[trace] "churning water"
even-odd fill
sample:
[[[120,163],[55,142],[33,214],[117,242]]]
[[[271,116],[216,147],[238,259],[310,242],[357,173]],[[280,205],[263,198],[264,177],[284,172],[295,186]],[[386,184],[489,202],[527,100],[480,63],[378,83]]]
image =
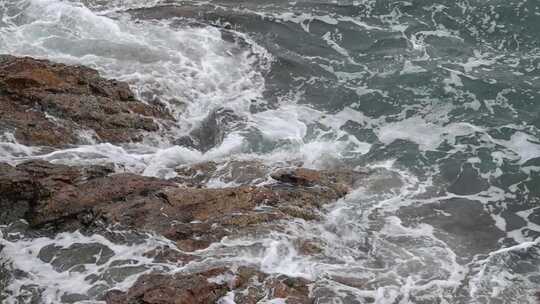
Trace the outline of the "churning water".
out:
[[[256,264],[264,271],[308,278],[315,282],[311,291],[321,303],[533,303],[540,288],[540,2],[536,0],[322,0],[178,1],[108,0],[1,0],[0,5],[0,53],[30,56],[97,68],[104,76],[127,81],[142,101],[160,100],[173,112],[179,123],[159,136],[149,135],[143,143],[126,145],[96,144],[91,133],[80,134],[88,144],[47,154],[38,148],[19,145],[10,134],[0,134],[0,161],[15,163],[35,157],[65,164],[115,163],[117,169],[153,176],[172,177],[176,166],[210,160],[255,159],[267,162],[298,161],[311,168],[383,168],[385,173],[325,209],[322,221],[284,223],[279,231],[268,231],[255,237],[228,238],[198,253],[209,263]],[[147,250],[169,242],[157,235],[137,235],[138,241],[115,244],[101,236],[64,233],[53,238],[28,238],[17,234],[14,226],[0,229],[0,259],[28,275],[8,282],[8,303],[32,302],[37,291],[44,303],[69,302],[63,294],[82,293],[94,299],[107,288],[129,288],[140,273],[152,270],[169,271],[188,266],[157,264],[142,256]],[[195,129],[217,108],[231,109],[243,122],[227,130],[223,142],[201,150],[174,144],[174,139]],[[103,249],[97,253],[113,256],[105,265],[87,262],[83,272],[63,272],[37,256],[42,248],[53,245],[68,248],[73,244]],[[297,239],[307,239],[321,245],[323,252],[310,256],[300,254],[295,247]],[[132,260],[131,273],[115,274],[115,261]]]

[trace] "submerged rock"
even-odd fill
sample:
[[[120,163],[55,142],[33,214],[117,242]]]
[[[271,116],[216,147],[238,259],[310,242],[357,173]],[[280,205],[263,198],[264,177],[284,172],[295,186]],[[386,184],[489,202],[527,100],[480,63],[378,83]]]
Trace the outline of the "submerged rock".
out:
[[[59,272],[69,271],[77,271],[77,268],[85,264],[92,264],[101,265],[107,262],[110,258],[114,256],[114,252],[109,248],[103,244],[95,243],[81,244],[83,243],[76,243],[66,248],[62,248],[57,246],[51,245],[46,246],[41,249],[37,257],[43,261],[51,264],[55,270]]]
[[[126,293],[118,291],[112,291],[107,294],[106,299],[106,303],[111,304],[136,303],[159,304],[173,303],[178,304],[207,303],[215,303],[227,293],[228,288],[226,282],[211,282],[209,278],[222,274],[227,270],[224,269],[216,269],[195,274],[179,274],[173,275],[155,274],[143,275],[137,281]]]
[[[81,133],[91,133],[94,141],[116,143],[142,140],[141,131],[155,131],[160,128],[154,119],[171,120],[171,116],[164,110],[138,101],[126,83],[102,78],[96,70],[81,66],[72,66],[28,58],[21,58],[8,55],[0,55],[0,133],[12,133],[17,141],[26,145],[49,146],[59,147],[83,142],[88,139],[81,138]]]
[[[180,138],[175,141],[176,145],[186,146],[198,150],[202,152],[206,152],[222,143],[227,133],[239,128],[245,124],[245,119],[235,113],[233,110],[224,108],[218,108],[210,113],[202,122],[187,135]]]

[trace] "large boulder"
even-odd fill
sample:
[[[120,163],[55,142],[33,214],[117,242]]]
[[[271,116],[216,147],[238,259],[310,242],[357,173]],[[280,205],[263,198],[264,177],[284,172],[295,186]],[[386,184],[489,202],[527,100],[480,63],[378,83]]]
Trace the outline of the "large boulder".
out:
[[[134,95],[126,83],[102,78],[96,70],[81,66],[72,66],[28,58],[21,58],[8,55],[0,55],[0,133],[12,133],[18,142],[27,145],[50,146],[58,147],[88,141],[86,137],[90,134],[93,141],[117,143],[142,140],[141,132],[158,130],[157,118],[166,121],[173,119],[165,109],[145,104],[135,99]]]

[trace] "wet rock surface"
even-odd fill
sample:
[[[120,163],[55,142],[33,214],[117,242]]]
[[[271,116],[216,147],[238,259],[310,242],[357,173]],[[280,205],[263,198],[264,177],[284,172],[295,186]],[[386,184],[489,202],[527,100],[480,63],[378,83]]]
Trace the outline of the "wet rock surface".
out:
[[[68,271],[77,271],[76,266],[83,264],[91,264],[102,265],[108,261],[114,254],[114,252],[106,246],[98,243],[82,244],[76,243],[66,248],[62,248],[58,246],[50,245],[42,248],[39,253],[38,256],[41,260],[52,265],[55,270],[59,272]]]
[[[112,174],[111,168],[101,166],[75,167],[56,165],[43,161],[31,161],[15,166],[3,165],[6,169],[0,173],[3,202],[15,216],[21,215],[34,227],[52,227],[57,231],[80,229],[91,229],[112,225],[153,231],[175,241],[180,248],[190,251],[204,248],[227,235],[285,218],[317,219],[320,207],[346,195],[351,187],[366,177],[367,173],[348,171],[317,171],[300,168],[288,168],[274,173],[275,182],[260,186],[241,186],[221,188],[186,187],[170,181],[130,174]]]
[[[177,182],[184,185],[194,187],[205,187],[213,181],[223,184],[244,185],[257,185],[269,180],[272,169],[263,163],[255,161],[234,160],[221,163],[212,161],[189,165],[181,166],[175,169],[177,176],[173,179]]]
[[[87,139],[81,137],[81,132],[90,134],[94,141],[116,143],[123,142],[140,141],[142,131],[155,131],[159,129],[156,120],[172,120],[171,116],[163,109],[142,103],[136,99],[126,83],[102,78],[96,70],[81,66],[71,66],[28,58],[22,58],[6,55],[0,55],[0,132],[12,133],[18,142],[26,145],[59,147],[83,142]]]
[[[228,292],[226,282],[212,282],[207,279],[220,274],[225,270],[218,269],[196,274],[184,275],[173,275],[153,274],[141,276],[131,289],[126,293],[111,291],[106,297],[106,303],[111,304],[134,303],[147,303],[151,304],[166,303],[176,303],[180,304],[197,303],[215,303]]]
[[[138,303],[156,304],[161,303],[176,303],[180,304],[203,303],[215,303],[229,293],[231,299],[238,303],[254,304],[264,300],[268,301],[278,299],[284,300],[289,304],[301,304],[314,303],[309,294],[309,286],[311,282],[305,279],[288,277],[284,275],[272,276],[261,272],[252,267],[242,266],[234,271],[227,268],[217,268],[189,274],[150,274],[141,276],[137,281],[127,292],[123,292],[115,290],[108,292],[105,298],[108,304]]]
[[[178,145],[190,147],[199,151],[206,152],[222,143],[224,139],[225,135],[238,128],[246,123],[243,118],[236,114],[235,114],[233,110],[224,108],[220,108],[213,111],[194,129],[189,134],[178,139],[174,142]]]

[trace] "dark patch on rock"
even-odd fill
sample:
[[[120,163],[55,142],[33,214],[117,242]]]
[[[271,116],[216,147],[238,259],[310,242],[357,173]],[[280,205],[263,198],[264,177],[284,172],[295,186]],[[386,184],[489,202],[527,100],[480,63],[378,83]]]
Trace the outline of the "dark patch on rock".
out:
[[[164,304],[168,303],[181,304],[210,303],[215,303],[228,292],[228,287],[226,283],[211,282],[207,279],[222,274],[227,271],[224,269],[215,269],[210,271],[189,275],[181,274],[171,275],[155,274],[143,275],[137,281],[127,292],[113,291],[109,292],[105,298],[107,304],[141,303],[152,304]]]
[[[0,224],[3,225],[13,222],[24,217],[29,210],[30,206],[30,201],[35,200],[38,194],[36,190],[36,185],[28,174],[20,172],[8,164],[0,163]]]

